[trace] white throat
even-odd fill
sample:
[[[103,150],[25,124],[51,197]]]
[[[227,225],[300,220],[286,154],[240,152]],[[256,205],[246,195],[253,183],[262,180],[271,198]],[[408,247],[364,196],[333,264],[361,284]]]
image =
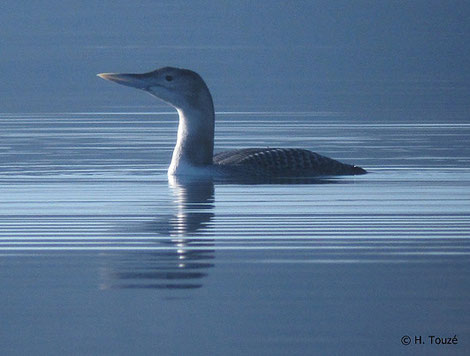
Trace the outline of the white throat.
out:
[[[212,165],[213,161],[214,135],[214,112],[212,100],[205,105],[189,106],[185,108],[177,108],[179,116],[179,121],[176,145],[174,149],[170,166],[168,170],[168,175],[179,175],[190,174],[195,170]]]

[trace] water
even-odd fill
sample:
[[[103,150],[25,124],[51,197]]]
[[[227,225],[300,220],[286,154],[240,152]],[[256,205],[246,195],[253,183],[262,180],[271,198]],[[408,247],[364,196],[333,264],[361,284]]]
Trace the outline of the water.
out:
[[[414,2],[402,9],[391,5],[307,2],[253,6],[248,2],[143,2],[131,10],[128,2],[49,2],[40,6],[4,1],[2,12],[0,138],[0,348],[2,355],[44,354],[111,355],[146,354],[173,355],[326,355],[469,354],[470,240],[470,120],[467,50],[467,7]],[[250,184],[235,182],[190,182],[167,178],[166,171],[176,137],[176,112],[139,91],[116,86],[94,77],[98,72],[150,70],[162,65],[178,65],[200,71],[213,93],[217,112],[216,151],[250,147],[299,147],[366,168],[370,173],[362,176]],[[429,335],[458,338],[458,345],[431,345]],[[413,344],[404,346],[400,339],[410,335]]]
[[[1,333],[5,352],[83,353],[116,354],[159,352],[165,354],[246,353],[305,354],[318,349],[321,353],[403,351],[400,339],[403,335],[458,335],[462,343],[452,351],[462,351],[468,330],[470,199],[469,124],[365,124],[344,115],[319,113],[220,113],[217,128],[217,146],[221,148],[258,146],[266,143],[316,149],[331,156],[368,167],[369,175],[335,178],[313,183],[240,185],[168,181],[165,173],[175,136],[175,113],[75,113],[1,115],[2,146],[0,225],[2,319],[9,322]],[[453,147],[447,147],[445,137],[453,137]],[[441,351],[430,347],[424,352]]]

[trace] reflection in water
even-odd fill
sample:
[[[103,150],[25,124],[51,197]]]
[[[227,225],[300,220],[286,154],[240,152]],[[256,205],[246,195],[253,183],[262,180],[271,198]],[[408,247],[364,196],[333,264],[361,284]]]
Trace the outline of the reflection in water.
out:
[[[149,250],[128,252],[124,255],[120,255],[106,267],[102,269],[102,288],[142,288],[165,289],[192,289],[201,287],[203,278],[207,276],[207,270],[215,265],[211,262],[214,258],[214,240],[198,237],[201,232],[207,233],[211,221],[214,217],[214,181],[209,179],[185,179],[170,177],[168,182],[174,197],[175,213],[160,217],[156,220],[145,224],[145,232],[156,233],[167,238],[160,238],[154,244],[160,244],[161,251]],[[284,179],[278,178],[269,180],[217,181],[217,184],[318,184],[336,183],[334,179],[305,178],[295,179]]]
[[[202,232],[206,233],[214,216],[214,181],[210,179],[186,179],[170,177],[168,182],[174,197],[175,212],[157,219],[145,225],[145,232],[155,233],[169,238],[160,238],[155,243],[161,246],[161,251],[148,251],[144,250],[128,252],[124,255],[112,255],[116,257],[107,267],[102,267],[102,288],[138,288],[161,289],[192,289],[202,287],[202,279],[207,276],[207,270],[215,265],[212,262],[215,252],[213,239],[202,238],[197,236]],[[321,184],[336,183],[334,179],[307,178],[293,179],[276,178],[268,180],[252,180],[248,179],[235,181],[227,180],[215,182],[219,184]]]
[[[111,263],[112,268],[103,268],[102,273],[103,281],[101,287],[105,289],[112,288],[142,288],[165,289],[194,289],[202,286],[201,279],[207,275],[206,270],[213,267],[214,252],[212,248],[214,244],[213,239],[187,238],[204,229],[213,217],[214,185],[211,180],[195,181],[186,181],[173,178],[168,181],[174,195],[176,210],[174,214],[162,217],[146,226],[145,230],[149,232],[155,232],[161,235],[169,236],[171,238],[157,241],[164,246],[163,251],[148,251],[130,252],[118,256],[118,260]]]
[[[149,224],[148,229],[153,232],[174,237],[185,237],[199,231],[203,230],[214,216],[213,210],[214,206],[214,183],[210,180],[187,180],[174,177],[169,177],[169,184],[172,189],[174,197],[174,203],[177,211],[173,214],[162,218]]]
[[[173,251],[151,252],[129,252],[124,255],[119,255],[110,261],[111,268],[105,266],[101,272],[102,281],[101,284],[101,289],[119,288],[123,289],[132,288],[167,289],[191,289],[200,288],[202,285],[201,279],[207,275],[206,270],[213,267],[213,263],[207,261],[214,259],[214,251],[209,248],[193,251],[186,250],[187,244],[179,249]]]

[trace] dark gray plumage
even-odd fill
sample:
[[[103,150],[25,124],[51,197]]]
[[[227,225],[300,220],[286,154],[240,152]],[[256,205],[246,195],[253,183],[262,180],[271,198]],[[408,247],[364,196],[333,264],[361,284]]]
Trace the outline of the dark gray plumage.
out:
[[[283,177],[293,177],[329,175],[357,175],[364,174],[367,172],[358,166],[346,164],[310,151],[309,150],[294,148],[248,148],[238,150],[228,151],[216,154],[213,159],[215,165],[226,168],[242,169],[244,172],[260,176],[265,175]]]

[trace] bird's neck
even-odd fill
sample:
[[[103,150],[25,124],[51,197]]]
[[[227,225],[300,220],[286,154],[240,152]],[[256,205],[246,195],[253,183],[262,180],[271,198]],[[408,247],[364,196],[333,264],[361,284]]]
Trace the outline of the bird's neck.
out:
[[[186,170],[195,167],[202,167],[212,165],[213,161],[214,137],[214,123],[215,115],[212,100],[204,105],[197,107],[178,108],[179,120],[177,138],[177,142],[173,152],[172,159],[168,172],[169,175],[180,174],[184,174]]]

